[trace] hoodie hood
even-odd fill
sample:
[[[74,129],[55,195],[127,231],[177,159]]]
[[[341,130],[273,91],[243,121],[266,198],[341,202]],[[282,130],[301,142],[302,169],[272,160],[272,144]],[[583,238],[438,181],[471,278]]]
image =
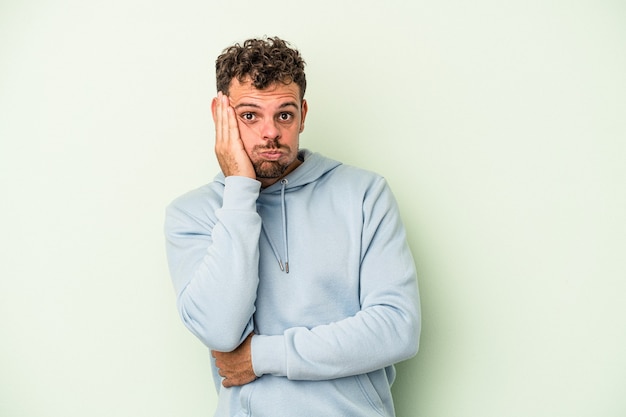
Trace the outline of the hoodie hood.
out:
[[[267,203],[274,200],[279,194],[280,198],[281,224],[282,228],[281,232],[282,247],[280,251],[267,229],[267,220],[262,219],[262,232],[273,252],[279,267],[284,273],[289,273],[289,249],[288,240],[287,207],[285,195],[287,193],[296,191],[318,180],[341,164],[340,162],[325,157],[318,153],[314,153],[306,149],[301,149],[298,154],[298,158],[304,162],[285,177],[268,187],[261,190],[257,205]],[[215,178],[215,181],[225,185],[225,177],[221,171]]]

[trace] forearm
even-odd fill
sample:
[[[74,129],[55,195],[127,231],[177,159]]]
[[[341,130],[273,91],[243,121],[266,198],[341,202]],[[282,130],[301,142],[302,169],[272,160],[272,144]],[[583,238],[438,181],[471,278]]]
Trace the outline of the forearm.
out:
[[[390,269],[387,275],[380,275],[383,279],[374,280],[380,285],[369,284],[373,280],[366,272],[362,284],[362,290],[366,293],[362,299],[362,308],[353,316],[311,328],[295,327],[287,329],[282,335],[254,337],[252,341],[252,357],[256,375],[269,374],[296,379],[313,380],[330,379],[365,373],[382,368],[409,358],[417,352],[421,327],[420,306],[416,275],[410,254],[405,246],[404,252],[396,252],[398,256],[405,259],[404,266]],[[377,268],[376,273],[383,271]]]
[[[215,241],[193,273],[193,277],[178,295],[177,306],[182,320],[187,327],[210,348],[228,352],[237,347],[245,335],[252,330],[252,318],[258,282],[258,248],[252,248],[238,242],[242,241],[230,229],[227,237],[225,230],[214,233]],[[247,238],[252,234],[248,229]]]
[[[169,208],[166,226],[168,241],[168,253],[173,281],[177,294],[177,305],[184,324],[210,348],[225,351],[234,350],[252,329],[252,318],[258,282],[258,241],[262,223],[256,211],[256,200],[259,188],[255,181],[229,177],[224,192],[222,207],[215,210],[215,219],[205,222],[198,220],[199,216],[185,211],[186,206]]]
[[[378,306],[338,322],[309,329],[303,328],[291,328],[282,335],[276,336],[255,336],[252,341],[252,355],[254,370],[257,375],[270,374],[296,380],[320,380],[337,378],[366,373],[383,368],[411,357],[417,352],[420,326],[417,312],[402,312],[382,306]]]
[[[413,356],[418,348],[420,329],[420,306],[415,266],[395,201],[385,183],[381,181],[370,189],[363,206],[364,218],[360,244],[361,250],[360,258],[352,261],[358,264],[358,292],[360,309],[348,316],[310,327],[293,327],[276,336],[261,336],[253,338],[252,345],[253,362],[257,375],[266,373],[288,377],[292,379],[329,379],[365,373],[388,366]],[[345,280],[350,278],[337,276],[336,280]],[[320,299],[319,303],[323,305],[328,299]]]

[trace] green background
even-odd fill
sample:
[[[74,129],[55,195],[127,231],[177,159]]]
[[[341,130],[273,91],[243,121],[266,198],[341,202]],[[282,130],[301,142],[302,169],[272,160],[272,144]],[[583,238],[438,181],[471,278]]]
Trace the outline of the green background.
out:
[[[623,301],[626,289],[626,7],[621,1],[390,1],[240,2],[116,0],[104,2],[3,0],[0,4],[0,193],[0,415],[4,417],[190,417],[211,415],[216,402],[206,350],[179,322],[166,266],[162,228],[164,206],[175,196],[209,181],[218,170],[212,151],[213,129],[209,103],[214,94],[213,61],[223,47],[251,36],[279,35],[293,42],[307,59],[309,114],[301,145],[385,175],[397,196],[417,264],[423,307],[423,331],[419,356],[400,364],[395,392],[398,417],[621,417],[626,415],[626,306]]]

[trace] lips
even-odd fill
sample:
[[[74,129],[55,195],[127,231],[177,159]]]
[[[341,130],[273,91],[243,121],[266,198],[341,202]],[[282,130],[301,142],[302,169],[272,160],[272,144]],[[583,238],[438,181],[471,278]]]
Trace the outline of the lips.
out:
[[[258,152],[259,155],[265,159],[270,160],[277,160],[283,156],[283,152],[282,152],[278,150],[264,150],[266,151],[262,151]]]
[[[271,161],[275,161],[281,157],[282,155],[283,157],[283,153],[278,151],[264,151],[266,152],[261,152],[260,154],[263,158]]]

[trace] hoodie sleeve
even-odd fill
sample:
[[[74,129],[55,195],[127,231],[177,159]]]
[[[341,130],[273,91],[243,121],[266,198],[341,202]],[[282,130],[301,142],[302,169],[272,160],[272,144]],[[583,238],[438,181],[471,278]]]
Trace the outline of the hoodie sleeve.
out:
[[[178,311],[186,327],[211,349],[222,351],[233,351],[253,329],[252,319],[258,283],[259,236],[261,228],[261,220],[256,210],[256,202],[261,187],[258,181],[242,177],[226,177],[221,208],[218,193],[200,194],[196,192],[177,199],[167,208],[165,226],[167,255],[172,279],[177,296]]]
[[[333,323],[318,326],[310,329],[302,327],[291,328],[277,336],[254,336],[252,343],[252,359],[256,375],[271,374],[297,380],[317,380],[337,378],[370,372],[412,357],[417,353],[421,325],[419,297],[414,261],[406,240],[406,235],[395,200],[384,179],[380,178],[368,189],[363,201],[363,225],[361,247],[360,279],[361,291],[360,296],[361,310],[355,315]]]

